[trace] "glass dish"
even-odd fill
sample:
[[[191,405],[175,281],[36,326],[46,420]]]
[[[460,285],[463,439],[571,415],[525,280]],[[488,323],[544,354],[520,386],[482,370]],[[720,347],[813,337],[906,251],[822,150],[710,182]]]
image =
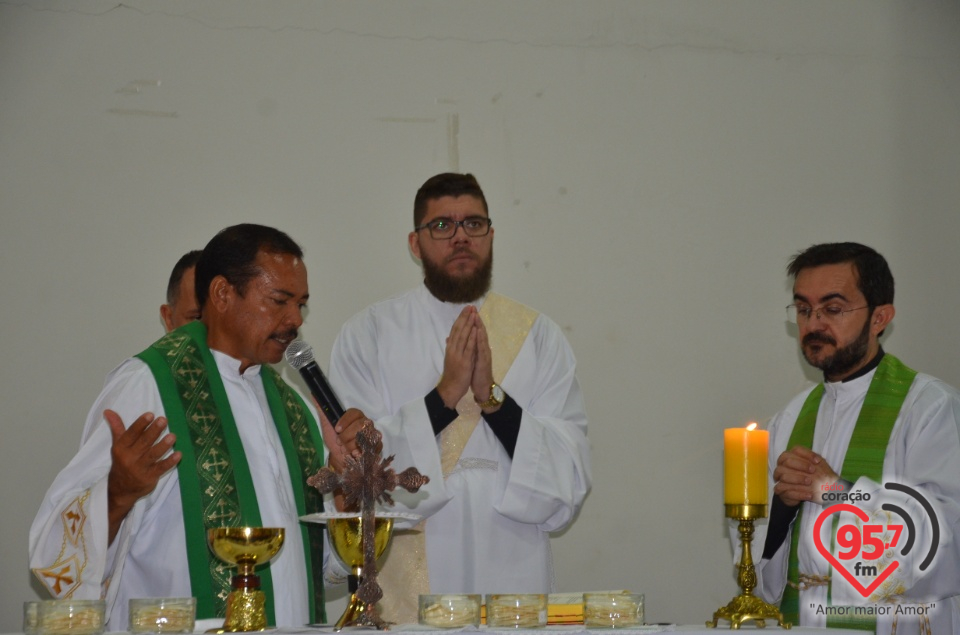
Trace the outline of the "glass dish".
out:
[[[194,629],[196,612],[196,599],[192,597],[180,598],[137,598],[129,600],[129,632],[134,633],[192,633]]]
[[[583,606],[584,626],[589,629],[610,628],[634,628],[640,626],[644,623],[644,595],[640,594],[616,592],[605,593],[583,593]]]
[[[493,628],[537,628],[544,627],[547,623],[548,598],[546,594],[492,594],[486,596],[486,618],[487,626]]]
[[[443,628],[460,628],[470,626],[479,627],[480,623],[482,598],[480,594],[436,594],[436,595],[419,595],[419,607],[418,620],[421,625]]]
[[[39,602],[38,611],[37,634],[42,635],[100,635],[104,632],[105,618],[105,600],[81,600],[65,599],[63,600],[47,600]]]

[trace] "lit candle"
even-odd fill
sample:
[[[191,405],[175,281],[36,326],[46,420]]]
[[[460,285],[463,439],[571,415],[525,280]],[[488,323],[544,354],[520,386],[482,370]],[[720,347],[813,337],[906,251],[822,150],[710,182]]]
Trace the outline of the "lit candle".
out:
[[[766,505],[768,493],[767,482],[769,433],[764,430],[756,430],[757,424],[752,422],[745,428],[724,429],[724,448],[725,504],[732,505]]]

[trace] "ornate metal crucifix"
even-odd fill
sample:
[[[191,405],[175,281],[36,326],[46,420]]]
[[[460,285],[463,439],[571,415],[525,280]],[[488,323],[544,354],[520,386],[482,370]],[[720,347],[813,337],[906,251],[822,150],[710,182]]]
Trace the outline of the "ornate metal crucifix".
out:
[[[342,489],[346,509],[360,509],[362,521],[363,560],[362,581],[357,591],[357,597],[367,605],[358,620],[358,625],[369,624],[381,629],[387,628],[387,624],[380,618],[375,605],[383,596],[382,590],[377,581],[377,571],[375,547],[375,504],[379,503],[393,506],[394,502],[390,492],[400,487],[414,494],[429,481],[429,477],[423,475],[413,466],[398,474],[390,466],[394,457],[382,458],[379,450],[382,434],[369,424],[357,434],[356,443],[361,452],[360,458],[347,457],[343,473],[339,474],[327,466],[321,469],[306,482],[324,494],[330,493],[338,488]]]

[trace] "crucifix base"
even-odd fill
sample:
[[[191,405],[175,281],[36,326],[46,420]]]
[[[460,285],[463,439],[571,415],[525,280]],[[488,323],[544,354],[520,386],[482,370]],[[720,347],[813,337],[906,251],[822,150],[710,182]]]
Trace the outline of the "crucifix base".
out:
[[[358,598],[356,591],[351,594],[350,600],[345,610],[336,623],[334,630],[339,631],[346,626],[351,626],[366,625],[365,618],[369,618],[369,606]]]
[[[359,513],[343,512],[329,512],[301,516],[302,521],[326,524],[330,543],[337,558],[343,566],[351,572],[348,578],[351,597],[345,610],[335,624],[335,632],[349,626],[372,626],[382,630],[387,629],[387,623],[380,618],[375,601],[366,601],[362,598],[379,600],[379,587],[373,588],[368,577],[364,572],[364,567],[373,574],[373,581],[376,581],[376,561],[387,549],[392,539],[394,520],[407,520],[413,525],[421,519],[419,515],[402,512],[376,511],[373,530],[369,532],[374,557],[372,562],[366,562],[365,556],[368,552],[368,540],[363,515]]]

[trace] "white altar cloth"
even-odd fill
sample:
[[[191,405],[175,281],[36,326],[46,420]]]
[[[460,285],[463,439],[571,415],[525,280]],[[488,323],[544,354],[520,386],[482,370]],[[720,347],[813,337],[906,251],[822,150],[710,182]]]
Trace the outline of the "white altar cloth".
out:
[[[582,625],[549,625],[543,628],[529,629],[494,629],[483,626],[479,628],[442,629],[412,624],[393,626],[387,633],[391,635],[423,635],[428,632],[439,634],[445,633],[449,635],[479,633],[495,635],[645,635],[664,632],[681,633],[688,635],[721,635],[731,632],[728,622],[722,622],[715,629],[702,625],[649,625],[635,628],[611,629],[587,629]],[[862,635],[862,631],[843,629],[823,629],[795,626],[788,630],[782,629],[768,620],[766,628],[758,629],[750,622],[741,626],[740,631],[760,630],[768,635],[776,635],[780,633],[784,635]],[[332,627],[281,628],[274,631],[279,635],[306,635],[334,632]],[[349,635],[348,631],[378,632],[374,629],[358,628],[354,627],[342,630],[345,635]]]
[[[645,635],[653,633],[682,633],[686,635],[721,635],[732,632],[727,621],[714,628],[710,628],[703,625],[652,625],[629,629],[585,629],[583,625],[563,625],[532,629],[492,629],[482,626],[478,629],[472,627],[460,629],[442,629],[416,625],[397,625],[384,633],[391,635],[423,635],[428,632],[452,634],[461,634],[482,633],[492,635]],[[757,629],[751,622],[741,626],[740,631],[760,631],[769,635],[862,635],[862,631],[842,629],[822,629],[795,626],[788,631],[768,622],[766,629]],[[299,628],[288,627],[263,631],[267,635],[315,635],[335,632],[332,626],[312,627],[306,626]],[[368,628],[349,627],[340,631],[345,635],[353,633],[377,633],[376,629]],[[122,632],[106,635],[126,635]],[[24,635],[21,633],[11,633],[6,635]]]

